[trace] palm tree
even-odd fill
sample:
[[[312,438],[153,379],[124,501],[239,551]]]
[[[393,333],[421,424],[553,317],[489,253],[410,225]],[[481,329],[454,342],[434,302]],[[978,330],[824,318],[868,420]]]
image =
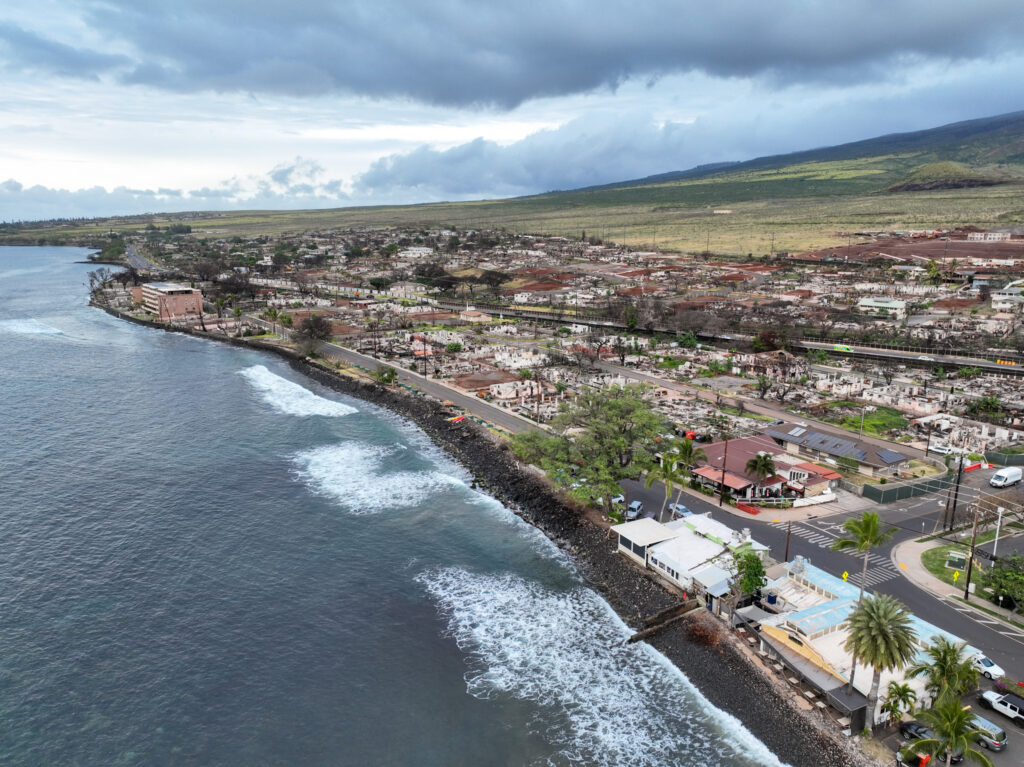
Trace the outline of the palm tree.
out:
[[[671,454],[677,467],[680,471],[681,477],[675,503],[679,503],[683,487],[683,481],[688,479],[694,466],[701,461],[707,461],[706,452],[701,448],[696,448],[692,440],[686,438],[681,440],[674,440],[671,450]]]
[[[678,470],[676,461],[671,453],[663,452],[660,461],[649,469],[645,481],[645,487],[650,488],[654,483],[659,481],[664,483],[665,491],[665,497],[658,518],[658,522],[662,519],[664,511],[669,499],[673,485],[680,484],[686,476]]]
[[[915,631],[911,623],[911,616],[900,602],[886,595],[876,595],[861,601],[846,620],[848,633],[844,648],[853,655],[853,666],[855,670],[857,659],[862,660],[874,669],[873,678],[868,697],[868,709],[873,724],[881,672],[902,668],[912,661],[917,651]],[[851,669],[850,686],[852,690],[853,673]]]
[[[971,661],[965,654],[966,642],[957,642],[940,635],[933,638],[932,643],[924,649],[926,659],[913,665],[907,672],[907,678],[913,678],[924,675],[926,679],[926,690],[932,695],[933,701],[937,702],[947,698],[956,699],[977,686],[978,673]]]
[[[974,714],[970,707],[964,707],[958,699],[948,698],[929,710],[921,712],[920,718],[932,729],[934,736],[930,738],[920,739],[909,744],[908,750],[919,751],[942,757],[947,767],[951,764],[954,755],[961,754],[967,759],[988,767],[993,767],[987,755],[974,747],[978,738],[984,731],[977,728],[973,720]]]
[[[748,460],[745,466],[745,470],[747,474],[754,475],[760,482],[775,475],[776,471],[776,467],[773,459],[770,454],[760,451],[757,455]]]
[[[881,520],[876,512],[866,512],[858,519],[849,519],[843,525],[844,529],[850,536],[838,539],[831,546],[831,550],[838,551],[854,548],[858,554],[863,554],[864,558],[863,570],[860,585],[859,602],[863,600],[864,592],[864,586],[871,548],[888,542],[896,531],[896,527],[891,527],[887,530],[881,530]]]
[[[917,700],[917,694],[908,684],[892,680],[888,685],[885,699],[883,700],[882,711],[888,714],[890,725],[899,719],[905,711],[910,712]]]

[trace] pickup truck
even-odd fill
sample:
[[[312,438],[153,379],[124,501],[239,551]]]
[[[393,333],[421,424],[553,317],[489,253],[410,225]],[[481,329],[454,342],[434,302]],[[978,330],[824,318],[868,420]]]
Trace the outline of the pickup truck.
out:
[[[995,710],[1017,723],[1024,725],[1024,698],[1012,693],[1000,694],[995,691],[984,691],[979,697],[979,701],[982,706]]]

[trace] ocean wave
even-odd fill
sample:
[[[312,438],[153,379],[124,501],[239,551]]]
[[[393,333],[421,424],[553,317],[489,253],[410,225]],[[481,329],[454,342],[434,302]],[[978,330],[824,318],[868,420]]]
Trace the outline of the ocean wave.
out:
[[[352,513],[369,514],[389,509],[416,506],[438,492],[454,488],[466,488],[460,479],[438,471],[406,471],[388,472],[383,469],[383,458],[395,451],[398,447],[374,446],[356,442],[345,442],[304,451],[293,457],[300,477],[313,491],[330,498]]]
[[[63,331],[44,322],[34,319],[15,319],[0,321],[0,331],[10,333],[29,335],[66,335]]]
[[[630,631],[598,595],[585,587],[556,592],[514,575],[479,575],[460,568],[447,568],[422,572],[417,579],[437,602],[460,649],[469,654],[470,671],[465,675],[469,693],[481,699],[510,695],[545,708],[532,725],[558,750],[548,759],[551,764],[633,765],[650,766],[673,764],[681,767],[711,764],[732,766],[781,765],[777,758],[736,719],[712,706],[672,664],[647,645],[622,646]]]
[[[239,372],[260,394],[264,401],[280,413],[301,417],[312,416],[341,417],[358,412],[354,407],[319,396],[298,384],[273,373],[262,365],[255,365]]]

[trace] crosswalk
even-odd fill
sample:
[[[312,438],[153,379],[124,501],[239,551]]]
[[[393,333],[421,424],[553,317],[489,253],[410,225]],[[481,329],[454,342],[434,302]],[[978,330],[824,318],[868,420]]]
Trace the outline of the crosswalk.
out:
[[[862,579],[864,588],[872,588],[892,579],[899,574],[892,562],[885,556],[873,552],[868,555],[869,566],[865,574],[862,568],[863,558],[858,556],[859,566],[849,571],[848,582],[860,587]],[[795,522],[791,528],[791,535],[798,537],[822,549],[829,549],[843,531],[841,525],[832,525],[822,528]],[[768,524],[776,529],[787,530],[788,522],[776,521]],[[837,533],[832,533],[829,528],[837,528]]]

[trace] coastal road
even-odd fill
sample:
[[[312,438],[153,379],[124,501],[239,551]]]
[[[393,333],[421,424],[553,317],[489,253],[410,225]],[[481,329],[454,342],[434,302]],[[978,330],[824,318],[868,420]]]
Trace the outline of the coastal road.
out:
[[[133,245],[126,245],[126,258],[131,266],[137,270],[146,271],[152,271],[158,269],[159,267],[144,257],[140,256]]]
[[[1015,679],[1024,680],[1024,632],[971,610],[955,600],[944,599],[923,590],[903,576],[892,560],[892,549],[901,542],[922,537],[922,523],[930,533],[939,512],[939,503],[932,497],[932,505],[909,513],[897,505],[877,507],[883,518],[899,530],[892,542],[871,552],[865,587],[895,597],[905,604],[913,614],[964,639],[988,654]],[[849,553],[832,551],[830,547],[835,540],[844,535],[843,521],[860,513],[825,513],[820,517],[787,523],[767,510],[758,516],[741,517],[720,508],[715,500],[685,492],[681,502],[696,513],[710,512],[712,517],[734,529],[749,528],[754,538],[770,547],[774,558],[782,560],[786,552],[787,526],[789,530],[789,556],[802,555],[817,566],[835,575],[848,572],[850,581],[859,585],[864,559]],[[659,510],[664,499],[664,487],[656,484],[648,490],[641,483],[627,481],[622,484],[629,500],[641,499],[647,509]],[[973,481],[980,483],[984,476]]]
[[[466,412],[513,434],[537,430],[536,424],[508,411],[493,405],[480,398],[468,395],[416,373],[403,368],[393,366],[397,372],[399,382],[414,386],[441,401],[448,400]],[[360,367],[374,373],[378,368],[389,364],[334,343],[325,342],[320,345],[319,350],[322,355]]]

